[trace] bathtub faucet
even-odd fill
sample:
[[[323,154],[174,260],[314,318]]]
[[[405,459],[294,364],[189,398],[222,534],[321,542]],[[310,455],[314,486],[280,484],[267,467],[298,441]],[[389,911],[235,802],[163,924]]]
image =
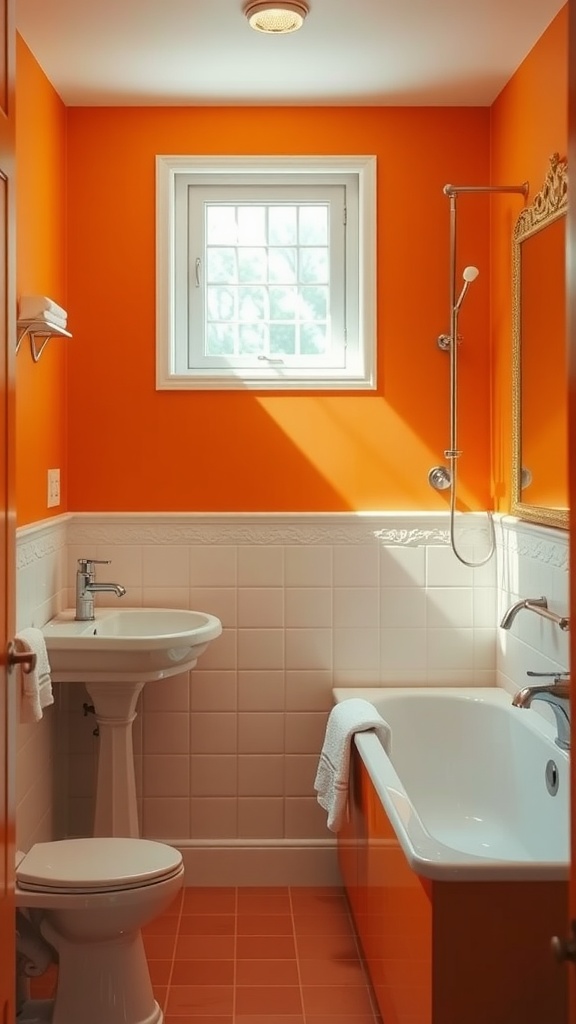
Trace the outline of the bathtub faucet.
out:
[[[531,676],[553,676],[553,682],[546,684],[537,684],[523,688],[515,695],[512,701],[513,706],[520,708],[529,708],[534,701],[540,700],[549,705],[555,717],[557,729],[556,743],[562,750],[570,750],[570,692],[569,673],[565,672],[545,673],[527,672]]]
[[[94,564],[110,564],[108,560],[84,559],[78,559],[78,569],[76,575],[76,606],[75,619],[79,621],[90,621],[94,619],[94,594],[100,592],[114,592],[119,598],[127,592],[124,587],[115,583],[96,583]]]
[[[548,609],[547,597],[543,596],[539,598],[519,600],[508,609],[504,615],[500,623],[501,628],[509,630],[516,616],[521,610],[526,609],[554,622],[564,631],[570,630],[570,621],[568,617],[558,615]]]

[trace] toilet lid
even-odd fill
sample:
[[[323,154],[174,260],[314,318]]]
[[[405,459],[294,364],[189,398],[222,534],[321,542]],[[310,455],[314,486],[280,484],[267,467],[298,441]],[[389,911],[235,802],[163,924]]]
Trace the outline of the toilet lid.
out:
[[[178,872],[182,864],[182,857],[179,851],[165,844],[142,839],[116,838],[85,838],[35,844],[18,865],[16,872],[18,884],[22,889],[95,892],[131,889],[155,883],[170,877]]]

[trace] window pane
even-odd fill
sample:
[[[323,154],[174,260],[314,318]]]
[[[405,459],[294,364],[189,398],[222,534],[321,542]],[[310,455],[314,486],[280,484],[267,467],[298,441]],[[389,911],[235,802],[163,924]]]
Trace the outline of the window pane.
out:
[[[265,288],[256,286],[244,286],[239,291],[239,317],[241,321],[248,322],[267,319],[267,293]]]
[[[271,248],[269,251],[269,278],[270,282],[283,283],[291,283],[296,281],[297,250],[294,248]]]
[[[295,318],[297,305],[297,290],[292,287],[281,288],[274,286],[270,288],[269,296],[270,304],[270,320],[291,320]]]
[[[328,250],[324,248],[308,248],[301,250],[300,267],[300,280],[304,283],[327,283],[329,278]]]
[[[306,324],[301,327],[300,337],[301,341],[300,346],[301,353],[304,355],[322,355],[328,350],[326,325],[316,324]]]
[[[213,283],[217,282],[234,283],[238,280],[236,262],[236,250],[232,248],[212,248],[207,249],[207,281]]]
[[[328,209],[326,205],[320,206],[305,205],[299,208],[299,221],[300,235],[299,240],[301,245],[328,245]]]
[[[227,245],[235,245],[237,241],[236,211],[234,206],[220,205],[206,205],[206,236],[208,244]]]
[[[297,207],[293,206],[271,205],[269,208],[269,222],[268,243],[271,245],[292,245],[297,243]]]
[[[276,355],[293,355],[296,351],[296,330],[294,325],[271,324],[270,329],[270,353]]]
[[[238,244],[243,245],[262,245],[266,244],[266,206],[256,206],[242,205],[237,208],[238,232]]]
[[[251,324],[249,325],[241,325],[239,329],[239,355],[265,354],[266,350],[267,334],[265,325],[261,324]]]
[[[244,247],[238,249],[238,274],[240,282],[267,282],[267,251],[263,248],[256,248]]]
[[[300,317],[304,320],[323,320],[327,319],[328,311],[328,289],[324,287],[303,287],[300,292],[301,296]]]
[[[219,320],[224,321],[237,319],[236,303],[237,299],[237,288],[211,286],[207,288],[207,299],[208,319],[211,321]]]
[[[206,336],[206,354],[209,356],[230,356],[234,355],[237,336],[237,327],[232,325],[208,323],[207,327]]]

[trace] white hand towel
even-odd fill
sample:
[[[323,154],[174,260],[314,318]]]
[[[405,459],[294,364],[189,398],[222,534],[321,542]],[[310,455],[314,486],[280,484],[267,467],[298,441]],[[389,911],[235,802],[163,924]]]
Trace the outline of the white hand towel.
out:
[[[65,319],[67,318],[67,311],[53,300],[46,296],[32,295],[20,297],[19,301],[18,312],[19,318],[24,320],[31,319],[43,314],[54,314],[59,317]]]
[[[25,318],[21,317],[20,321],[42,326],[42,325],[55,326],[66,330],[67,326],[67,316],[63,317],[57,314],[48,311],[44,311],[30,318]]]
[[[385,750],[389,750],[391,733],[390,728],[371,703],[361,698],[351,698],[335,704],[328,719],[324,742],[319,761],[314,787],[317,792],[318,803],[328,812],[328,828],[334,832],[338,832],[346,821],[351,741],[356,732],[375,729]]]
[[[41,630],[31,627],[27,627],[16,634],[15,641],[17,650],[21,652],[35,653],[36,657],[36,665],[30,672],[26,671],[25,667],[21,666],[21,688],[20,719],[21,723],[31,723],[39,721],[43,715],[43,708],[54,703],[51,680],[49,661],[44,637]]]

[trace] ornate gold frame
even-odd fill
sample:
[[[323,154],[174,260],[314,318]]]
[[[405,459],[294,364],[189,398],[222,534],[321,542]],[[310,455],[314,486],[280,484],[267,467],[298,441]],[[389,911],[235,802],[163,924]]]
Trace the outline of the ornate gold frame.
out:
[[[512,251],[513,289],[512,322],[512,480],[511,513],[522,519],[553,527],[569,528],[569,510],[533,505],[520,500],[521,488],[521,243],[535,233],[567,213],[568,197],[567,161],[556,153],[550,159],[550,167],[541,190],[537,194],[530,205],[524,208],[518,218],[513,232]]]

